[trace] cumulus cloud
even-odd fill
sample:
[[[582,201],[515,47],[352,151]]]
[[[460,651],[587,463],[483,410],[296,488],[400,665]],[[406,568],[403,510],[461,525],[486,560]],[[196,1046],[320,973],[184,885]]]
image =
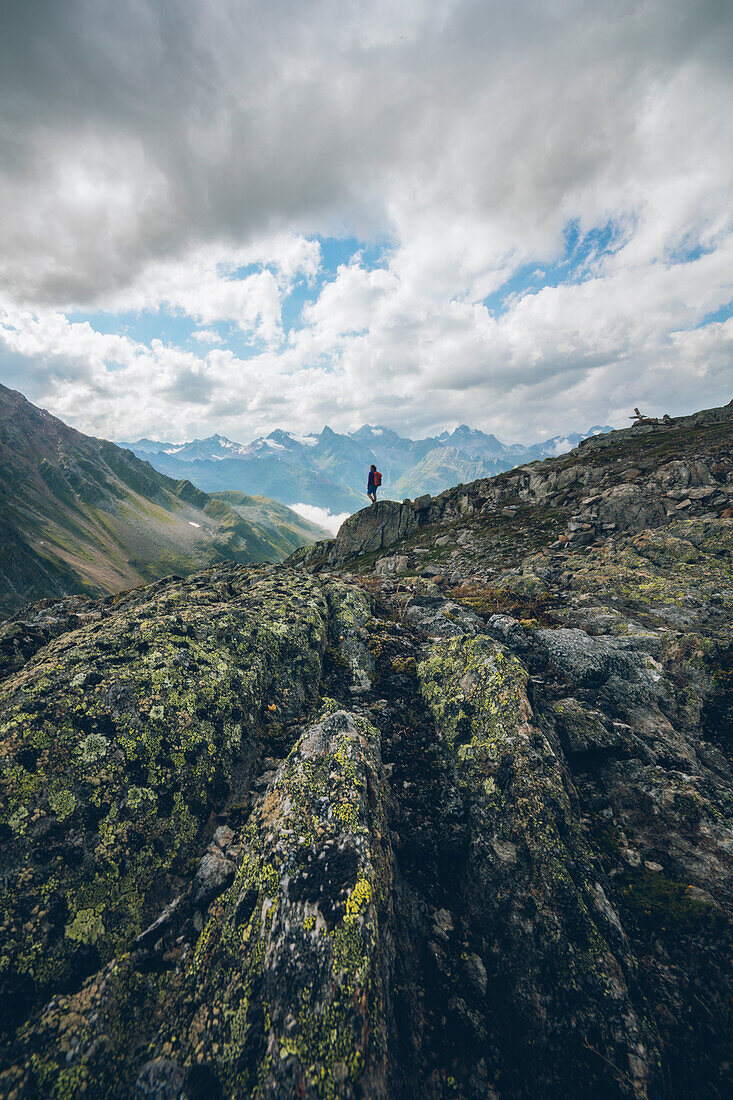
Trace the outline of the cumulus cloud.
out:
[[[193,332],[191,338],[199,343],[213,345],[223,343],[223,339],[219,333],[213,329],[200,329]]]
[[[0,60],[0,305],[0,376],[84,429],[107,435],[197,435],[216,430],[245,439],[280,424],[298,431],[380,422],[416,434],[466,420],[506,438],[531,439],[604,421],[623,423],[630,404],[673,413],[730,398],[730,323],[719,316],[733,296],[731,188],[733,7],[718,0],[619,0],[609,8],[590,0],[449,0],[440,6],[425,0],[318,0],[306,6],[291,0],[131,0],[123,5],[95,0],[7,0]],[[104,334],[68,315],[166,312],[195,321],[196,353],[156,341]],[[326,279],[321,241],[328,237],[351,237],[384,245],[378,264],[355,257]],[[574,261],[565,255],[569,224],[579,238],[607,226],[610,240]],[[212,326],[224,322],[250,342],[249,350],[222,338]],[[527,266],[548,272],[544,284],[512,281]]]
[[[332,513],[330,509],[301,503],[296,503],[288,506],[296,513],[306,519],[323,527],[329,532],[335,535],[344,521],[349,517],[349,513]]]
[[[190,252],[177,261],[157,261],[144,265],[137,276],[123,287],[96,297],[96,307],[106,313],[115,313],[165,310],[185,315],[204,325],[224,321],[234,324],[241,330],[268,343],[278,342],[282,339],[281,314],[283,300],[299,278],[312,285],[321,266],[321,249],[318,241],[283,234],[246,247],[206,247]]]

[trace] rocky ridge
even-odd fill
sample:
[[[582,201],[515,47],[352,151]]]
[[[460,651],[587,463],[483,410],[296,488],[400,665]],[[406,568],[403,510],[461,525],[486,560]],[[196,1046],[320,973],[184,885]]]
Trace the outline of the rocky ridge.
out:
[[[499,475],[449,489],[434,497],[426,495],[400,503],[386,500],[347,519],[335,538],[295,551],[288,563],[317,569],[338,566],[363,555],[384,550],[420,530],[437,524],[452,525],[462,516],[482,515],[512,520],[523,507],[542,506],[536,517],[542,524],[554,518],[557,537],[551,547],[581,546],[622,533],[662,526],[681,516],[730,517],[733,513],[733,482],[728,481],[727,450],[733,423],[733,405],[653,424],[643,424],[586,439],[574,451],[555,459],[534,462]],[[414,572],[414,558],[398,566],[383,560],[378,572]]]
[[[336,538],[275,567],[224,564],[185,580],[174,577],[98,603],[79,597],[38,606],[0,628],[3,930],[0,951],[5,1040],[0,1095],[20,1097],[313,1097],[326,1098],[723,1097],[733,1084],[731,946],[733,835],[733,441],[730,406],[655,429],[636,428],[586,442],[577,452],[412,503],[383,502],[348,520]]]
[[[222,490],[235,489],[267,494],[277,499],[329,508],[335,514],[354,511],[365,504],[364,487],[368,468],[373,461],[383,473],[384,489],[404,497],[439,491],[460,481],[490,476],[524,462],[568,450],[584,436],[555,437],[529,446],[503,444],[495,437],[463,425],[438,437],[411,440],[383,427],[365,425],[357,431],[343,436],[327,426],[318,434],[303,437],[278,429],[246,446],[218,435],[180,445],[146,439],[119,444],[152,463],[157,470],[177,479],[187,479],[204,490],[219,495]],[[587,434],[592,435],[612,429],[595,425]]]

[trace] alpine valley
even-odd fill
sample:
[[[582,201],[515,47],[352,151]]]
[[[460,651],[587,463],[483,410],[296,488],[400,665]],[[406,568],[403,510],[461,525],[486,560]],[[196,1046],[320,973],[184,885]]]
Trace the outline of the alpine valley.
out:
[[[116,592],[170,573],[186,574],[223,559],[245,562],[278,561],[298,547],[327,533],[275,501],[234,492],[211,497],[185,480],[173,481],[116,444],[81,434],[26,400],[21,394],[0,385],[0,616],[17,609],[30,600],[73,593],[94,596]]]

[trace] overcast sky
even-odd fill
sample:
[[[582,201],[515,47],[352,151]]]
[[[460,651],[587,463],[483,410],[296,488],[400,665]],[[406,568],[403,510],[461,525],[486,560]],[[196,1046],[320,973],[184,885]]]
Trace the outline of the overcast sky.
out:
[[[725,403],[733,397],[733,4],[726,0],[159,0],[4,0],[0,65],[0,379],[84,431],[110,438],[150,437],[175,441],[218,432],[244,442],[277,426],[298,432],[381,423],[413,437],[465,422],[509,440],[529,441],[598,423],[623,424],[635,404],[659,415]]]

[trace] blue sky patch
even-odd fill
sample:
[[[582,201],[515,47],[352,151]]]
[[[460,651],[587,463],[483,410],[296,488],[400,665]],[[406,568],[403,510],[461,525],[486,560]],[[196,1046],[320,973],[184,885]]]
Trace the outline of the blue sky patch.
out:
[[[227,347],[237,358],[248,359],[266,350],[266,344],[262,339],[242,330],[234,323],[227,321],[197,324],[195,320],[180,310],[161,308],[140,311],[108,312],[72,311],[66,315],[71,323],[87,322],[99,333],[123,336],[149,347],[154,339],[159,339],[164,345],[184,349],[203,357],[213,346]],[[300,275],[282,300],[282,324],[285,340],[290,333],[302,328],[303,307],[316,301],[324,286],[335,279],[339,267],[356,260],[367,269],[372,269],[384,262],[385,242],[364,243],[356,238],[317,237],[321,247],[322,264],[316,278],[310,283],[305,275]],[[230,279],[244,280],[269,268],[274,270],[274,264],[254,263],[232,269],[222,266],[221,277]],[[197,340],[194,335],[199,329],[214,330],[222,340],[220,344]]]
[[[498,316],[505,312],[517,298],[530,293],[536,293],[544,288],[581,282],[592,273],[592,265],[605,256],[613,254],[625,243],[626,236],[618,222],[610,221],[585,233],[581,233],[578,220],[572,220],[564,227],[564,248],[562,256],[550,264],[540,264],[535,260],[520,266],[508,280],[484,299],[483,303],[492,315]]]
[[[70,323],[79,323],[88,322],[95,331],[104,334],[125,336],[132,340],[149,346],[155,338],[167,345],[176,346],[184,346],[192,333],[198,327],[192,318],[182,313],[176,313],[163,310],[145,310],[143,311],[127,311],[118,313],[74,311],[66,314]]]
[[[321,247],[322,265],[314,284],[309,285],[304,276],[298,279],[288,296],[284,299],[282,307],[282,322],[285,335],[302,327],[302,311],[305,306],[316,301],[324,286],[335,279],[339,267],[350,263],[359,253],[359,262],[364,268],[373,269],[383,263],[386,246],[383,242],[368,243],[360,242],[356,237],[340,238],[331,237],[325,238],[317,236]]]
[[[728,303],[709,313],[694,327],[701,328],[711,323],[721,323],[730,319],[733,315],[733,299]]]

